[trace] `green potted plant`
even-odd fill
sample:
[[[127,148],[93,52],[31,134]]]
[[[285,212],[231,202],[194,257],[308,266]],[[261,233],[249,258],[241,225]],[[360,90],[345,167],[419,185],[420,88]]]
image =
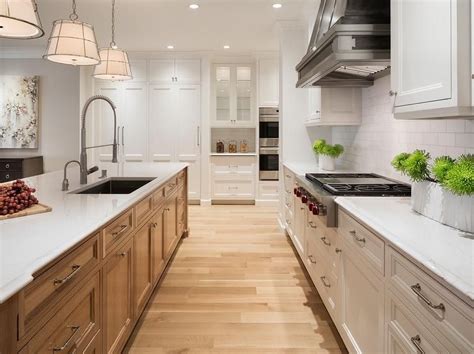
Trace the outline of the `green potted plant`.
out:
[[[437,221],[467,232],[474,233],[474,154],[463,155],[456,159],[446,156],[438,157],[432,161],[429,153],[422,150],[416,150],[411,153],[401,153],[395,156],[391,165],[398,171],[410,177],[412,183],[412,208],[419,213]]]
[[[319,139],[314,142],[313,146],[313,150],[319,157],[319,164],[322,169],[331,171],[335,170],[335,159],[341,155],[344,151],[344,147],[339,144],[331,145],[326,143],[325,139]]]

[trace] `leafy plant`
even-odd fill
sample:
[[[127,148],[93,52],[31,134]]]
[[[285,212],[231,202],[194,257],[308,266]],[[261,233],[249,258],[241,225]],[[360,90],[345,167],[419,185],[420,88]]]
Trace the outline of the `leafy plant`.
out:
[[[446,175],[453,167],[455,163],[454,159],[448,156],[442,156],[437,158],[436,158],[432,167],[432,172],[435,178],[439,183],[443,183],[445,179]]]
[[[446,174],[445,178],[442,184],[445,188],[458,195],[470,195],[474,194],[474,161],[462,160],[454,164],[454,165]]]
[[[396,170],[410,177],[412,181],[419,182],[424,180],[431,181],[437,181],[446,189],[457,195],[474,195],[474,155],[470,154],[462,155],[456,160],[448,156],[437,157],[431,167],[429,166],[430,154],[423,150],[416,150],[411,153],[404,152],[395,156],[391,163]]]
[[[325,140],[323,139],[319,139],[314,142],[313,146],[313,150],[316,154],[325,155],[335,158],[339,157],[344,151],[344,147],[342,145],[338,144],[333,145],[327,144]]]
[[[406,174],[405,163],[405,162],[410,155],[409,153],[403,152],[394,157],[391,163],[392,165],[395,169],[396,170],[403,173],[404,174]]]

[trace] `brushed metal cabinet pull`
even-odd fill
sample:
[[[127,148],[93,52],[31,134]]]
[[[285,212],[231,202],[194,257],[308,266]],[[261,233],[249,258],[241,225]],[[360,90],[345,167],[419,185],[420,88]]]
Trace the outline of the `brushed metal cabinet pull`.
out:
[[[355,239],[357,241],[364,244],[366,243],[366,239],[364,238],[362,238],[358,237],[355,230],[348,231],[350,232],[350,233]]]
[[[342,253],[342,249],[336,248],[335,251],[337,253]]]
[[[128,225],[120,225],[119,230],[117,231],[112,232],[112,235],[114,238],[117,237],[123,233],[128,227]]]
[[[75,336],[79,331],[80,330],[80,326],[71,326],[67,327],[72,329],[72,333],[71,335],[62,346],[58,347],[54,347],[52,348],[53,352],[60,352],[64,350],[70,345],[73,340]]]
[[[310,227],[316,229],[317,227],[317,226],[314,222],[310,221],[309,220],[308,224]]]
[[[324,276],[320,277],[320,278],[324,286],[329,288],[331,286],[328,282],[327,284],[326,281],[327,277],[325,276]]]
[[[440,310],[444,312],[445,311],[445,307],[443,303],[439,303],[438,305],[434,305],[421,291],[421,286],[418,282],[417,284],[411,286],[412,291],[422,300],[430,307],[434,309]]]
[[[311,263],[316,264],[317,262],[316,260],[315,262],[312,255],[309,255],[308,258],[309,259]]]
[[[417,335],[415,336],[410,338],[411,341],[417,350],[420,354],[425,354],[425,352],[421,346],[421,339],[419,335]]]
[[[65,283],[71,279],[77,274],[81,267],[81,265],[80,265],[74,264],[76,265],[72,265],[72,272],[62,279],[54,279],[53,284],[56,285],[60,285]]]
[[[328,240],[327,242],[327,238],[325,237],[321,237],[321,241],[327,246],[331,246],[331,244]]]

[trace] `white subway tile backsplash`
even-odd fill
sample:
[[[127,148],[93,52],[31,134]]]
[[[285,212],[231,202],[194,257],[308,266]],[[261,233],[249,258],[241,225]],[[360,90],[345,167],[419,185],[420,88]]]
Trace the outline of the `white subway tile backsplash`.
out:
[[[393,102],[387,94],[390,89],[390,75],[376,81],[373,87],[363,89],[362,98],[363,102],[362,109],[363,118],[361,126],[351,127],[332,127],[332,142],[344,145],[346,151],[339,160],[340,164],[353,170],[374,172],[407,181],[406,177],[401,175],[393,169],[390,163],[394,155],[403,151],[411,151],[415,149],[423,149],[427,151],[434,157],[448,155],[455,157],[467,153],[474,153],[474,120],[451,119],[439,120],[395,120],[392,113]]]

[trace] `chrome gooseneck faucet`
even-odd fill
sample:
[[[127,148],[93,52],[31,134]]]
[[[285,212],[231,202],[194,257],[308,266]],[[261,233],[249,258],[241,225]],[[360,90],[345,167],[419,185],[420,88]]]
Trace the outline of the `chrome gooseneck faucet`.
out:
[[[117,155],[118,146],[117,141],[117,126],[116,107],[110,98],[102,95],[96,95],[89,98],[85,103],[82,111],[81,118],[81,142],[80,165],[80,184],[86,184],[88,175],[98,170],[97,165],[89,169],[87,167],[87,149],[98,148],[108,146],[112,146],[112,162],[116,163],[118,162]],[[88,109],[91,103],[96,100],[102,100],[108,103],[111,107],[113,111],[114,117],[114,137],[113,144],[109,144],[86,147],[86,128],[85,124],[86,116]]]

